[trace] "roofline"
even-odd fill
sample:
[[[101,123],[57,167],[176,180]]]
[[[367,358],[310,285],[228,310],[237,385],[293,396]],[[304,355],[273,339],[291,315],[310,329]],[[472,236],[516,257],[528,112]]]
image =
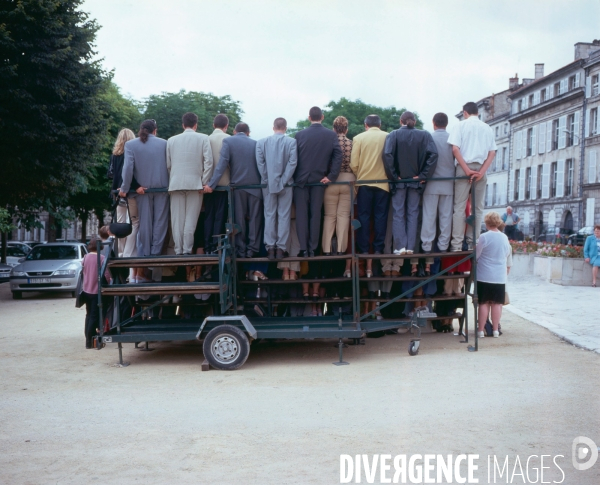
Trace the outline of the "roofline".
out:
[[[512,100],[515,95],[521,95],[525,92],[530,88],[542,82],[545,82],[558,76],[564,74],[565,71],[568,71],[574,67],[579,63],[579,67],[584,67],[585,59],[578,59],[560,68],[541,78],[537,79],[530,83],[516,90],[507,97]]]
[[[581,96],[581,97],[585,97],[585,88],[579,87],[564,94],[560,95],[542,103],[538,104],[523,111],[513,114],[509,116],[509,121],[512,123],[520,118],[528,116],[538,111],[542,110],[547,109],[555,104],[558,104],[567,100]]]

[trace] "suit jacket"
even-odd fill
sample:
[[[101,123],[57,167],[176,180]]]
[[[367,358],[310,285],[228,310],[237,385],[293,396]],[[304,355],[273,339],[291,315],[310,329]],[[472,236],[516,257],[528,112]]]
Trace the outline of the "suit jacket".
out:
[[[437,161],[438,155],[436,146],[430,133],[426,131],[403,126],[399,129],[392,131],[387,137],[384,150],[384,162],[387,175],[390,180],[419,178],[420,181],[425,180],[434,172]],[[422,190],[424,185],[418,181],[402,184],[404,185]],[[390,184],[391,193],[395,193],[397,184]]]
[[[297,164],[297,144],[296,140],[283,134],[275,134],[257,141],[256,150],[256,154],[257,162],[262,184],[267,184],[267,189],[268,193],[276,194],[282,191],[284,187],[292,182],[293,177]]]
[[[214,171],[217,167],[223,142],[227,138],[231,136],[217,127],[209,137],[213,159],[213,163],[209,179],[211,179]],[[230,182],[230,172],[228,167],[223,174],[218,182],[217,186],[228,186]]]
[[[169,191],[190,190],[201,190],[204,184],[208,183],[212,170],[213,158],[210,144],[208,136],[204,134],[198,133],[188,127],[183,133],[172,137],[167,141],[167,168],[170,174]]]
[[[438,152],[438,157],[436,166],[429,178],[446,178],[455,176],[455,162],[452,150],[452,146],[447,143],[449,133],[444,129],[437,129],[432,133],[432,137]],[[446,181],[428,181],[424,191],[424,195],[454,195],[454,180],[448,180]]]
[[[131,185],[132,177],[135,177],[140,186],[147,188],[168,188],[169,184],[169,176],[167,168],[166,155],[166,151],[167,141],[150,134],[145,144],[138,137],[125,143],[125,160],[122,174],[123,182],[120,189],[124,192],[128,192]]]
[[[237,134],[223,140],[219,162],[208,185],[214,190],[228,166],[230,170],[230,185],[234,186],[253,185],[260,185],[261,182],[256,160],[256,146],[257,142],[243,133],[237,133]],[[259,187],[258,188],[242,189],[251,194],[262,199],[262,191]]]
[[[298,157],[298,161],[294,177],[294,182],[302,187],[308,183],[318,183],[326,176],[331,182],[335,182],[339,174],[342,160],[342,154],[337,135],[333,131],[326,128],[319,123],[313,123],[308,127],[296,133],[295,138],[297,142]]]

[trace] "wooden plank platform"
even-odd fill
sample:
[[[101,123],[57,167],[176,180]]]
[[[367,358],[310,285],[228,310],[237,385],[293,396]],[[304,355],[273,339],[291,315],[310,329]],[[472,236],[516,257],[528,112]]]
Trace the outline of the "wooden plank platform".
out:
[[[134,295],[159,295],[176,294],[215,293],[219,293],[220,289],[219,283],[192,282],[190,283],[155,283],[125,284],[111,285],[102,287],[101,291],[102,295],[109,296]]]
[[[116,258],[111,260],[106,264],[111,268],[124,267],[128,268],[133,267],[160,267],[183,266],[190,266],[214,264],[218,264],[219,260],[219,255],[209,255],[196,254],[192,255],[167,255],[143,257]]]

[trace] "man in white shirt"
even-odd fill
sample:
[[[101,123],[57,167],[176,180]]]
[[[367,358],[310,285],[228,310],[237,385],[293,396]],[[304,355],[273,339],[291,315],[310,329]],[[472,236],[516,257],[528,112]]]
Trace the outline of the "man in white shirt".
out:
[[[487,177],[486,172],[494,158],[497,149],[492,129],[478,118],[478,108],[474,102],[468,102],[463,107],[464,120],[452,130],[447,143],[452,145],[452,150],[456,163],[456,177],[468,176],[470,179],[454,180],[454,204],[451,251],[461,251],[463,241],[465,237],[470,249],[479,237],[481,223],[483,219],[484,200]],[[475,241],[473,241],[473,229],[470,224],[465,235],[466,218],[465,210],[470,191],[475,190],[475,207],[471,207],[471,213],[475,215],[474,223],[475,227]]]

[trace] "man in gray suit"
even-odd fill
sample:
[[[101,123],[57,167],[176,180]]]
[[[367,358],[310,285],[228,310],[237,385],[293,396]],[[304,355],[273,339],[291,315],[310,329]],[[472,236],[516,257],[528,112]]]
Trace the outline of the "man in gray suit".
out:
[[[436,236],[436,221],[439,221],[440,232],[437,244],[439,250],[443,252],[447,251],[450,242],[452,225],[454,180],[437,181],[431,180],[426,185],[423,197],[423,209],[421,233],[422,247],[424,252],[431,252],[433,243]],[[454,177],[455,164],[451,146],[447,142],[449,135],[446,129],[448,122],[448,116],[443,113],[436,113],[433,118],[434,131],[432,137],[438,151],[438,160],[432,178],[441,178]],[[427,259],[427,265],[431,264],[433,260]]]
[[[168,228],[169,202],[168,192],[146,193],[146,189],[167,189],[169,184],[169,175],[167,170],[166,153],[167,140],[156,137],[157,127],[155,120],[148,119],[141,123],[138,138],[128,141],[125,145],[125,155],[120,192],[120,197],[125,197],[130,188],[133,176],[141,186],[135,191],[139,194],[136,197],[139,216],[139,228],[137,236],[137,246],[138,256],[161,255]]]
[[[171,202],[171,225],[175,251],[175,255],[192,254],[194,242],[194,235],[202,204],[203,191],[203,185],[207,183],[212,172],[213,159],[209,139],[205,134],[197,133],[198,115],[188,112],[183,115],[182,119],[183,133],[169,138],[167,145],[167,168],[170,174],[169,191]]]
[[[264,238],[268,259],[280,259],[284,258],[290,235],[291,211],[293,192],[293,187],[285,187],[291,183],[297,163],[297,147],[296,140],[285,135],[287,128],[287,121],[283,118],[276,118],[273,127],[274,134],[258,141],[256,148],[256,155],[258,167],[261,177],[261,183],[268,186],[263,189],[265,224]]]
[[[219,162],[209,183],[203,187],[206,193],[211,193],[218,184],[226,170],[229,166],[230,172],[230,185],[233,189],[234,222],[239,225],[240,231],[235,237],[236,252],[238,257],[254,257],[259,253],[263,222],[263,204],[261,188],[235,188],[236,186],[257,185],[261,183],[256,160],[256,142],[249,137],[250,133],[248,125],[244,123],[238,123],[234,130],[234,135],[223,140]],[[249,220],[247,225],[246,218]]]

